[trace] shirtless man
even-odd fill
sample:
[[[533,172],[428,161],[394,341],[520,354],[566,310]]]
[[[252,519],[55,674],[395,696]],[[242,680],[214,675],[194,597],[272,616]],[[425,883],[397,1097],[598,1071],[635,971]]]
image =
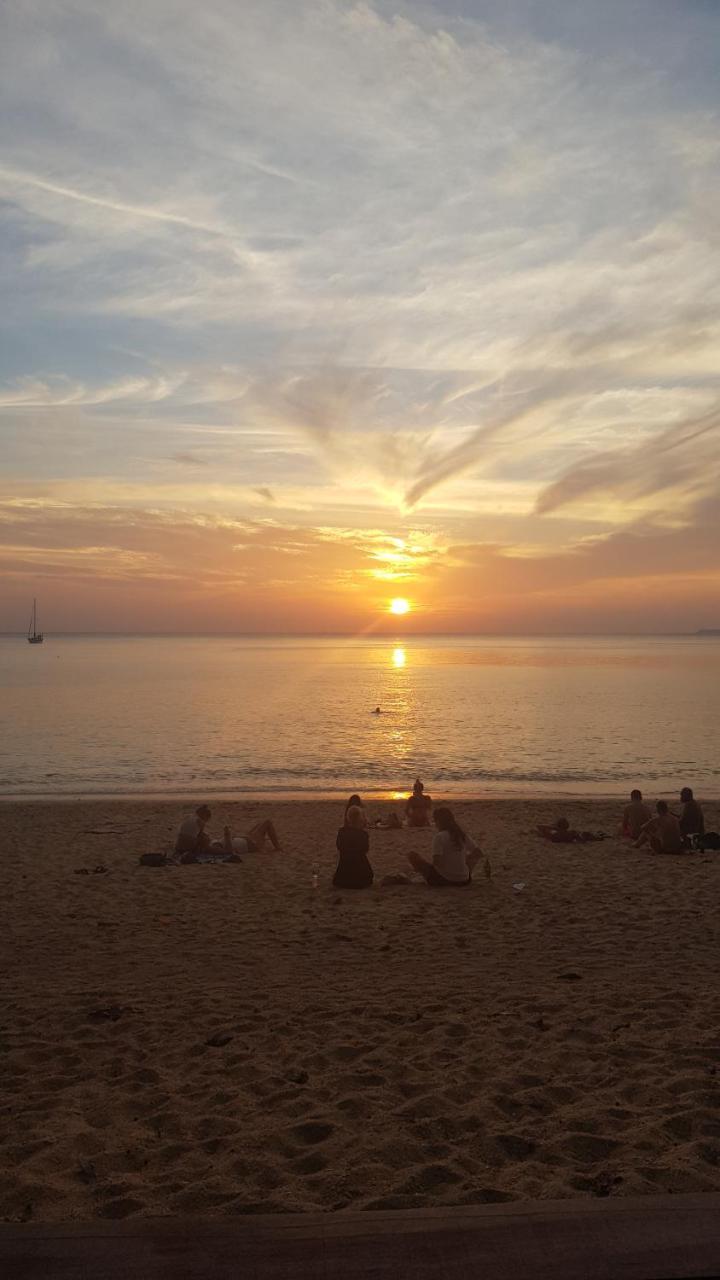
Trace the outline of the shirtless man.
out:
[[[635,842],[634,847],[638,848],[648,843],[653,853],[660,854],[675,854],[683,851],[683,838],[678,820],[674,815],[670,813],[666,802],[661,800],[656,803],[657,817],[651,819],[643,827],[639,837]]]
[[[695,834],[704,834],[705,826],[703,810],[699,803],[694,798],[692,788],[684,787],[681,791],[680,797],[682,808],[679,820],[682,834],[686,837]]]
[[[622,820],[622,834],[624,838],[634,840],[638,839],[644,826],[653,818],[650,808],[643,802],[642,793],[638,788],[631,791],[630,802],[624,809]]]

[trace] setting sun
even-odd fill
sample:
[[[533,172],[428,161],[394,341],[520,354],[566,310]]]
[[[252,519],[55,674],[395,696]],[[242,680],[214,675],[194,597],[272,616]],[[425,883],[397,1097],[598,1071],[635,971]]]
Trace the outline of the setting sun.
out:
[[[389,611],[396,615],[402,615],[408,613],[410,610],[410,604],[408,600],[404,598],[395,598],[390,602]]]

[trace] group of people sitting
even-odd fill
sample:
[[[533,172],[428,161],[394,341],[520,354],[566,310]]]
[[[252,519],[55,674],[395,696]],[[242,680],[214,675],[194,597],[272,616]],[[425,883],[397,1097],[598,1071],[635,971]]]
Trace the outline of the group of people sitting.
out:
[[[672,813],[666,801],[657,801],[655,816],[644,801],[640,790],[635,789],[631,792],[630,801],[623,813],[620,835],[638,848],[648,845],[653,853],[680,853],[694,846],[693,837],[705,837],[705,822],[702,807],[695,799],[691,788],[685,786],[680,793],[681,810],[679,814]],[[572,828],[566,818],[560,817],[553,826],[537,826],[537,833],[552,843],[587,843],[608,838],[606,834],[601,832],[578,831]]]
[[[430,860],[413,851],[407,852],[408,861],[429,885],[436,887],[463,887],[471,883],[473,869],[482,855],[481,850],[460,826],[449,807],[438,807],[434,812],[431,797],[425,793],[423,783],[417,779],[405,806],[405,819],[409,828],[426,828],[435,823]],[[263,851],[267,840],[275,851],[280,849],[279,837],[272,820],[265,819],[253,825],[246,834],[234,837],[230,828],[225,826],[222,840],[213,839],[207,830],[212,814],[208,805],[201,805],[192,816],[183,821],[175,841],[174,857],[181,864],[217,862],[239,862],[245,854]],[[364,805],[359,795],[352,795],[345,809],[344,822],[337,835],[338,862],[333,881],[335,888],[358,889],[370,887],[375,879],[369,858],[369,826]],[[375,825],[391,830],[402,827],[402,820],[395,812],[384,820],[378,819]]]
[[[644,802],[641,791],[636,789],[631,792],[631,799],[623,814],[622,834],[625,839],[631,840],[636,848],[648,845],[653,853],[678,853],[694,846],[692,837],[702,837],[705,833],[705,820],[701,805],[695,799],[691,788],[685,786],[680,793],[681,810],[679,814],[672,812],[664,800],[657,800],[655,816]]]
[[[483,855],[480,848],[458,823],[449,807],[441,806],[433,811],[432,799],[424,790],[423,784],[418,778],[405,805],[405,823],[410,828],[435,827],[429,860],[413,850],[407,852],[409,864],[432,887],[462,887],[471,884],[473,869]],[[657,801],[655,816],[644,801],[640,790],[634,789],[622,817],[621,835],[637,848],[647,845],[655,853],[679,853],[695,845],[694,837],[705,837],[705,822],[702,807],[694,798],[692,788],[684,787],[680,794],[681,812],[675,815],[664,800]],[[181,825],[175,845],[175,856],[180,863],[241,861],[243,854],[263,851],[268,840],[273,849],[280,850],[280,842],[273,822],[269,818],[258,822],[244,835],[234,837],[228,825],[224,828],[222,841],[213,839],[206,829],[212,815],[208,805],[203,805]],[[369,825],[364,805],[359,795],[353,794],[346,805],[343,824],[336,835],[338,861],[333,880],[335,888],[360,889],[373,885],[374,873],[369,858]],[[573,830],[566,818],[558,818],[554,826],[538,826],[537,833],[553,843],[586,843],[607,838],[604,833]],[[377,819],[374,825],[389,830],[402,828],[403,823],[398,814],[392,811],[385,820]],[[490,876],[489,863],[485,860],[486,875]]]
[[[413,828],[429,827],[433,822],[436,829],[432,843],[430,860],[413,851],[408,851],[407,857],[411,867],[421,875],[428,885],[435,887],[465,887],[471,883],[473,869],[482,856],[482,851],[457,822],[451,810],[446,805],[433,810],[431,797],[425,793],[422,782],[417,779],[405,807],[407,826]],[[352,795],[346,807],[344,821],[337,834],[336,845],[339,857],[333,880],[335,888],[358,889],[370,887],[375,879],[369,856],[369,826],[363,803],[359,795]],[[398,829],[402,824],[398,816],[391,814],[388,820],[376,823],[385,829]]]

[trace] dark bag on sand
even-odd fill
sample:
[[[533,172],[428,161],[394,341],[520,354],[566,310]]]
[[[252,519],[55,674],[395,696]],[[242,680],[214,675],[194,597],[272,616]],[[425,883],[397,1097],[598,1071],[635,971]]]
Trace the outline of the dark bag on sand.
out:
[[[140,856],[139,861],[140,865],[158,867],[163,867],[168,865],[168,859],[166,855],[158,853],[147,853]]]
[[[703,851],[716,851],[720,850],[720,833],[710,831],[696,837],[696,846]]]

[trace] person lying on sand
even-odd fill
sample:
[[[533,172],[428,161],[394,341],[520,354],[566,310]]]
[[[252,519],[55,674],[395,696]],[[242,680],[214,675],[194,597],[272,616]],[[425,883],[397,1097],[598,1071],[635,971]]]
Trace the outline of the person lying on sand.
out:
[[[555,843],[589,843],[603,840],[607,838],[604,833],[595,833],[586,831],[580,832],[571,828],[566,818],[560,816],[554,826],[539,825],[536,829],[538,834],[548,841]]]
[[[377,829],[386,830],[401,830],[403,825],[400,816],[392,809],[385,819],[381,818],[377,818],[374,824]]]
[[[338,831],[336,841],[339,858],[333,881],[334,888],[359,889],[370,887],[373,882],[373,871],[368,858],[369,838],[363,811],[359,806],[350,805],[346,812],[344,825]]]
[[[679,821],[669,810],[666,801],[659,800],[656,805],[657,816],[649,820],[643,828],[639,838],[635,842],[634,847],[639,848],[648,843],[653,853],[660,854],[664,853],[675,854],[683,851],[684,843]]]
[[[175,845],[175,852],[183,862],[198,861],[205,857],[229,856],[235,854],[262,851],[267,836],[277,851],[280,847],[276,831],[271,820],[264,820],[254,825],[246,836],[233,838],[229,826],[224,828],[223,841],[213,840],[205,829],[212,816],[210,808],[206,805],[201,805],[196,811],[195,815],[184,820],[179,830]]]
[[[346,805],[344,821],[347,826],[348,822],[348,814],[351,808],[356,808],[360,811],[361,817],[361,826],[366,829],[369,825],[363,803],[359,795],[353,794]]]
[[[405,808],[408,827],[426,827],[430,825],[432,813],[432,801],[430,796],[424,793],[424,784],[416,778],[412,793],[408,799]]]
[[[631,791],[630,802],[625,808],[623,812],[621,833],[624,838],[634,840],[638,839],[643,827],[653,817],[650,808],[643,802],[642,793],[638,788]]]
[[[459,887],[471,884],[473,869],[482,855],[482,851],[463,830],[456,821],[450,809],[441,806],[435,811],[434,822],[437,829],[432,842],[432,861],[429,862],[413,851],[408,852],[407,857],[414,869],[419,872],[431,887]]]
[[[224,827],[224,847],[227,852],[242,853],[264,852],[266,839],[269,839],[274,851],[280,851],[281,847],[277,833],[273,823],[270,819],[265,819],[258,822],[243,836],[233,837],[229,826]]]

